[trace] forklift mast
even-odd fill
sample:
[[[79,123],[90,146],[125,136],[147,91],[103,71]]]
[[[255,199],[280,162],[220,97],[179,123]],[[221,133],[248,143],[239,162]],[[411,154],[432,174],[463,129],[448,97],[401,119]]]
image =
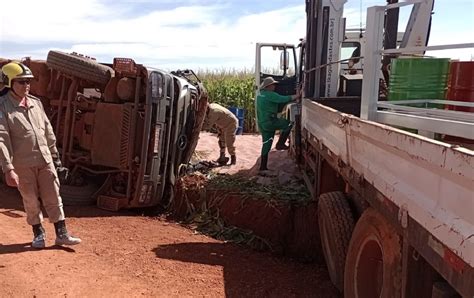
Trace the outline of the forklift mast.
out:
[[[305,64],[304,66],[305,72],[304,80],[306,85],[305,90],[305,95],[313,98],[326,97],[336,97],[339,77],[339,56],[340,46],[344,38],[345,25],[343,17],[343,8],[347,0],[307,0],[306,5],[307,22]]]
[[[336,97],[338,89],[340,68],[340,49],[345,37],[345,20],[343,16],[343,8],[347,0],[306,0],[306,10],[307,20],[306,37],[304,44],[303,65],[302,63],[305,96],[316,99],[321,98]],[[400,48],[427,46],[430,30],[431,16],[435,0],[409,0],[405,2],[414,3],[403,37]],[[384,40],[383,47],[386,49],[397,48],[397,37],[399,13],[398,9],[390,9],[385,17],[384,28]],[[383,57],[382,69],[386,83],[388,81],[388,75],[387,66],[395,55]],[[399,0],[387,0],[387,4],[395,4]],[[422,55],[425,53],[421,50],[416,54]],[[364,52],[359,53],[364,57]]]

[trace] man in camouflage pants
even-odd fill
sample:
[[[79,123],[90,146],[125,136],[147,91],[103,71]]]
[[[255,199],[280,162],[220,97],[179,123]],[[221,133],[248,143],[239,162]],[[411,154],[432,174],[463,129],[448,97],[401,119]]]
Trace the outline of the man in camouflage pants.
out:
[[[225,154],[226,148],[230,155],[231,165],[236,165],[236,149],[234,144],[236,136],[236,131],[238,127],[238,120],[236,116],[226,108],[216,103],[210,103],[208,107],[205,120],[204,119],[203,130],[208,130],[215,126],[218,132],[218,142],[220,150],[220,156],[217,162],[221,165],[225,165],[230,160]]]

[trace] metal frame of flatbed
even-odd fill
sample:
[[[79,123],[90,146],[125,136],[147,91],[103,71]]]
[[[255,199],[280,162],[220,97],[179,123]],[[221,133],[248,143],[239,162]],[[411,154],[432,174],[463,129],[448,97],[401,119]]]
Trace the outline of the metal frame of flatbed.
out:
[[[344,160],[375,189],[377,194],[397,211],[396,225],[401,226],[404,239],[404,254],[407,246],[412,246],[447,281],[463,296],[474,297],[474,152],[468,149],[436,141],[390,127],[385,124],[417,129],[419,134],[434,137],[436,133],[466,138],[474,140],[474,114],[464,112],[429,108],[428,104],[447,104],[453,106],[473,107],[473,103],[468,103],[430,99],[416,100],[417,106],[411,106],[415,101],[378,102],[380,65],[383,55],[418,53],[431,50],[474,48],[474,43],[390,49],[383,49],[383,24],[387,10],[409,5],[420,5],[424,0],[408,0],[396,4],[370,7],[367,11],[367,44],[365,58],[361,106],[361,119],[352,116],[348,117],[336,112],[319,124],[324,128],[339,117],[336,123],[347,123],[344,130],[331,139],[312,128],[311,132],[323,140],[323,144],[331,146]],[[306,113],[318,108],[313,105],[306,105]],[[404,269],[408,268],[408,256],[404,255]],[[318,116],[325,112],[318,110]],[[420,108],[420,103],[425,105]]]
[[[432,51],[451,49],[474,48],[474,43],[430,46],[422,46],[393,49],[383,49],[383,35],[384,21],[387,10],[392,9],[397,9],[404,6],[421,4],[424,0],[408,0],[403,2],[383,6],[377,6],[369,7],[367,11],[366,44],[366,52],[364,56],[364,76],[362,92],[361,118],[396,126],[417,129],[419,133],[432,137],[436,133],[465,138],[474,139],[474,114],[456,111],[410,107],[402,106],[408,103],[403,101],[391,102],[378,102],[380,71],[380,62],[383,56],[393,54],[401,55]],[[446,101],[443,103],[455,106],[473,107],[472,103],[462,103],[458,101]],[[433,99],[417,100],[417,102],[427,104],[433,101]]]
[[[441,142],[392,127],[385,124],[416,129],[423,134],[432,136],[437,133],[474,139],[474,115],[464,112],[430,109],[428,104],[445,104],[464,107],[472,107],[473,103],[466,103],[428,99],[415,101],[379,102],[379,82],[382,57],[390,54],[419,53],[425,51],[474,47],[474,43],[455,45],[407,48],[383,50],[383,31],[386,10],[414,4],[419,5],[425,0],[409,0],[386,6],[376,6],[368,9],[366,37],[367,41],[364,65],[364,75],[361,105],[361,118],[343,113],[307,98],[302,100],[301,128],[302,140],[301,146],[305,180],[315,198],[326,191],[345,190],[354,204],[367,203],[385,217],[396,229],[402,240],[402,284],[404,295],[418,293],[417,288],[425,277],[417,279],[412,275],[425,271],[423,260],[429,264],[429,271],[437,271],[460,295],[474,298],[474,151]],[[414,103],[425,104],[425,108],[411,107]],[[359,213],[365,206],[355,206]]]
[[[411,246],[463,296],[474,296],[474,290],[474,195],[474,151],[436,141],[382,124],[365,120],[340,112],[307,99],[303,99],[301,124],[305,140],[331,165],[358,194],[386,217],[397,228],[404,239],[405,246]],[[410,262],[406,258],[403,266],[407,268]]]

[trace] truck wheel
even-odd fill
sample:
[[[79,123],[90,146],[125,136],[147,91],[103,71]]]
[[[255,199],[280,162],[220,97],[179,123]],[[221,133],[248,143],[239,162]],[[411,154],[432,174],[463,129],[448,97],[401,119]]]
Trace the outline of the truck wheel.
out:
[[[359,297],[363,298],[380,297],[401,297],[402,269],[402,258],[400,237],[396,231],[387,221],[382,215],[373,209],[369,208],[362,215],[356,225],[350,243],[345,266],[344,285],[344,297]]]
[[[94,184],[89,183],[83,186],[63,185],[60,186],[60,193],[62,201],[65,206],[78,206],[91,205],[95,204],[96,200],[95,194],[100,187]]]
[[[331,192],[320,195],[318,203],[318,220],[323,251],[331,281],[341,291],[343,291],[344,285],[344,271],[346,255],[354,225],[354,219],[345,194],[341,192]]]
[[[59,51],[49,51],[46,62],[49,67],[65,74],[71,75],[94,83],[98,83],[104,86],[107,84],[110,78],[114,76],[114,70],[108,66],[100,64],[94,60],[84,57],[76,55],[64,53]]]

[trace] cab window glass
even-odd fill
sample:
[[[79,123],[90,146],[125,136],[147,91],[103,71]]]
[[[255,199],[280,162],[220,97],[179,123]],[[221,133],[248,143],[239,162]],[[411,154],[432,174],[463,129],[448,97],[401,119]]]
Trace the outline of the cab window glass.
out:
[[[278,77],[285,75],[285,70],[281,66],[281,59],[284,54],[285,50],[282,46],[281,48],[269,46],[261,47],[261,71],[265,74]],[[286,72],[286,76],[291,76],[295,75],[295,61],[293,48],[286,48],[286,56],[288,59],[288,68]]]
[[[341,52],[341,60],[349,59],[352,57],[360,57],[360,43],[358,42],[344,42],[342,43]],[[348,62],[346,61],[345,61],[346,63]]]

